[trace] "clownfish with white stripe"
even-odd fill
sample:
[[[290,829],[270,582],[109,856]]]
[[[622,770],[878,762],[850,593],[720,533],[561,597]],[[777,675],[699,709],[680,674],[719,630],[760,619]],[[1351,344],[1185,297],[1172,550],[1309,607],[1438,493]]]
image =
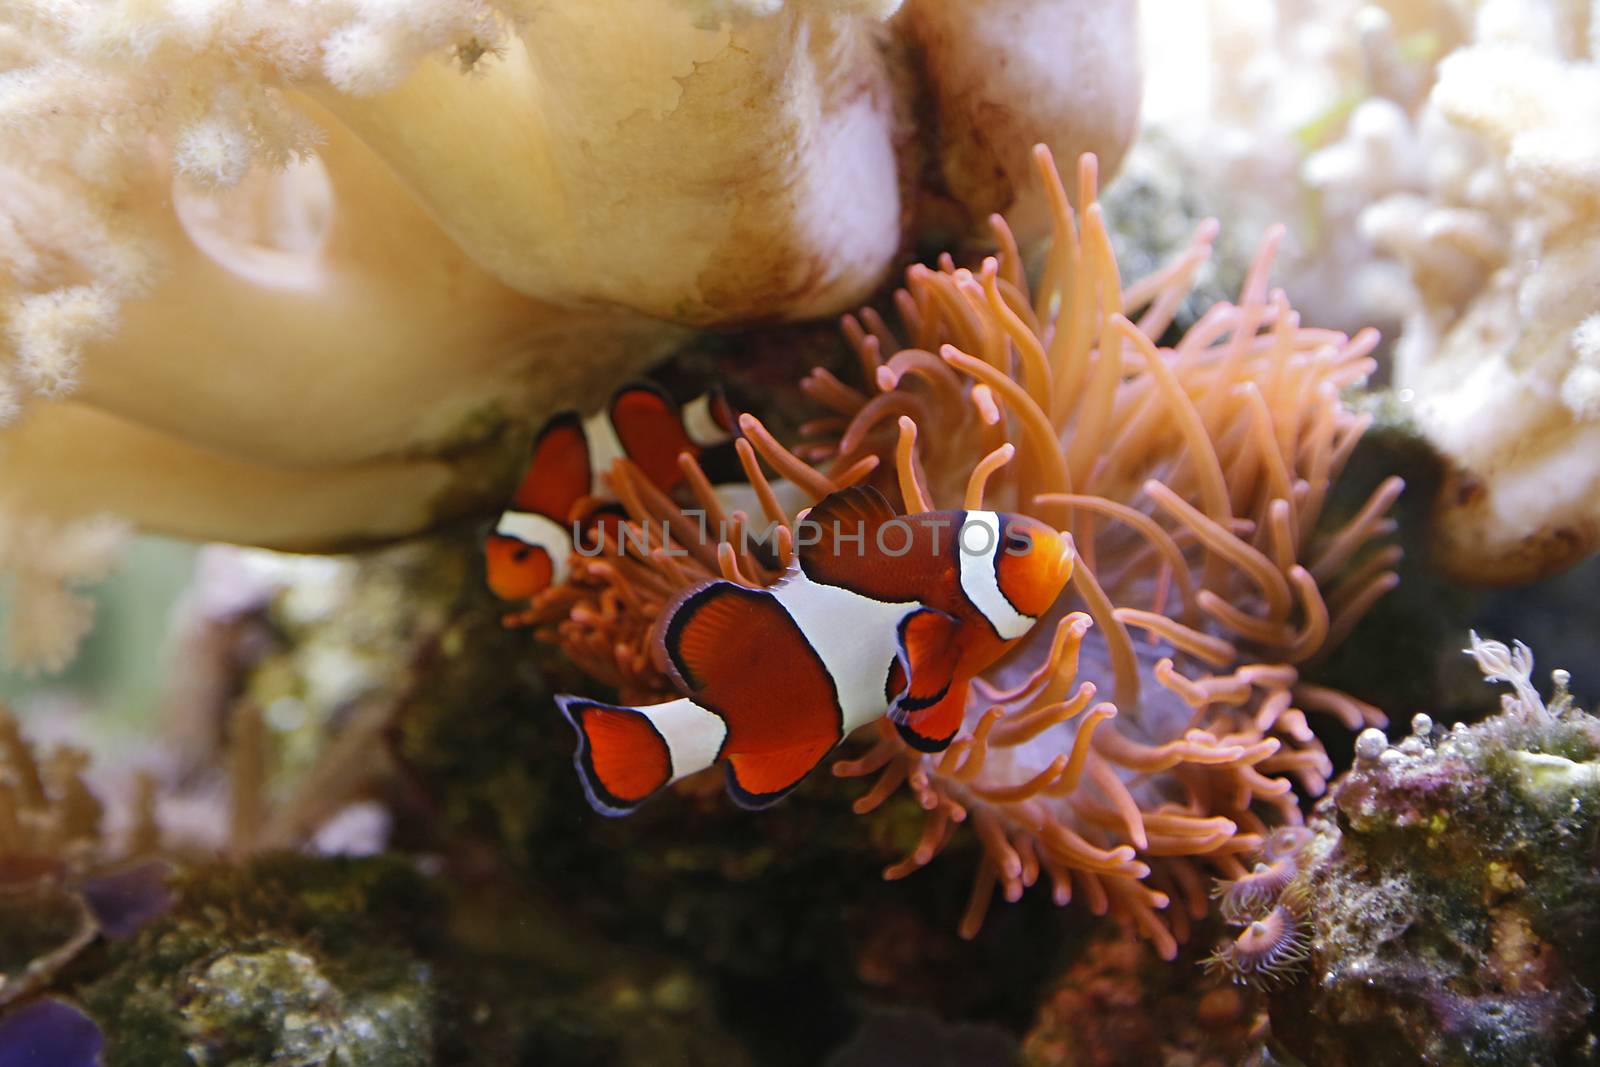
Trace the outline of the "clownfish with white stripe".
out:
[[[655,639],[680,699],[642,707],[615,706],[566,694],[555,699],[579,736],[575,763],[591,806],[604,815],[625,815],[669,783],[721,762],[732,799],[746,808],[764,808],[791,792],[847,734],[887,714],[908,744],[931,753],[949,746],[963,723],[969,681],[1020,641],[1059,598],[1076,560],[1070,537],[1026,516],[985,511],[938,511],[898,517],[880,492],[853,487],[823,498],[796,526],[796,559],[780,582],[765,590],[720,579],[685,590],[663,613]]]
[[[574,511],[584,498],[606,499],[601,476],[619,458],[628,457],[659,490],[671,494],[685,479],[677,458],[685,452],[706,466],[727,468],[736,431],[733,412],[720,390],[709,391],[680,409],[665,392],[650,383],[634,383],[617,390],[606,410],[584,419],[577,411],[562,412],[549,419],[535,438],[531,458],[520,485],[486,541],[486,575],[489,588],[504,601],[525,601],[565,579],[573,549]],[[581,517],[580,537],[608,522],[621,522],[620,506],[603,504]]]

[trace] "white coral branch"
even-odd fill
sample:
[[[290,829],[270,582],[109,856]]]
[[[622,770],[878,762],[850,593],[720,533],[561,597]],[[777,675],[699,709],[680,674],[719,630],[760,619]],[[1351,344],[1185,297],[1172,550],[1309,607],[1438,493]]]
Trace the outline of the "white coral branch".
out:
[[[78,361],[83,346],[90,341],[110,336],[115,330],[118,314],[118,301],[103,286],[73,286],[24,297],[11,314],[8,331],[15,347],[17,375],[36,392],[47,397],[59,396],[69,391],[76,382]]]
[[[103,580],[119,563],[128,532],[125,523],[107,516],[62,523],[0,509],[0,574],[9,578],[3,631],[0,635],[0,664],[29,673],[37,671],[57,672],[68,664],[93,623],[95,602],[81,591],[84,586]]]

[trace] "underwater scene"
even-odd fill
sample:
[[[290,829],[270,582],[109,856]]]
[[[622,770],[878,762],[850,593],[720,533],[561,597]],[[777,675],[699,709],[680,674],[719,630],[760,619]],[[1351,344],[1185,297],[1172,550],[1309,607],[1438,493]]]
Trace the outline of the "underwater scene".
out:
[[[1600,8],[1594,0],[0,0],[0,1067],[1559,1067],[1600,1063]]]

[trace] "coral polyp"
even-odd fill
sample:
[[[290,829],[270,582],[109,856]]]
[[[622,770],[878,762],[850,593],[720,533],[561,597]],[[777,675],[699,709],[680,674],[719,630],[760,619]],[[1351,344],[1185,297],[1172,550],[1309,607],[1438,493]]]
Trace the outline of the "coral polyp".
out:
[[[1223,917],[1230,921],[1249,921],[1269,908],[1289,887],[1298,874],[1298,867],[1292,858],[1285,857],[1271,862],[1260,862],[1248,873],[1237,878],[1219,881],[1213,894],[1218,898]]]
[[[1370,421],[1343,404],[1340,392],[1370,375],[1376,335],[1306,327],[1267,278],[1279,232],[1265,238],[1237,302],[1215,305],[1169,346],[1162,344],[1217,231],[1208,221],[1174,261],[1151,277],[1124,287],[1099,203],[1095,158],[1079,161],[1075,209],[1047,151],[1035,152],[1055,233],[1039,282],[1029,287],[1016,239],[1000,217],[991,220],[998,252],[972,271],[944,256],[937,268],[913,266],[895,300],[900,333],[871,309],[844,321],[867,382],[863,389],[819,368],[803,386],[830,414],[809,424],[809,443],[789,451],[748,415],[739,449],[766,520],[778,524],[770,559],[704,532],[755,521],[723,510],[692,463],[685,466],[710,522],[701,528],[624,464],[612,472],[613,487],[639,529],[668,524],[689,553],[681,559],[614,540],[529,613],[578,663],[632,697],[664,691],[648,642],[655,613],[681,587],[713,574],[757,585],[775,580],[790,558],[790,521],[759,461],[810,499],[863,480],[895,496],[908,513],[963,506],[1026,513],[1072,534],[1080,557],[1068,592],[1021,647],[975,683],[962,733],[944,753],[913,751],[884,723],[864,754],[834,764],[836,775],[876,778],[856,810],[872,810],[904,786],[928,814],[919,842],[884,874],[901,878],[932,861],[962,822],[974,828],[985,854],[960,930],[976,934],[995,891],[1014,901],[1043,877],[1060,904],[1076,898],[1135,927],[1169,958],[1208,905],[1207,878],[1248,878],[1242,858],[1260,851],[1276,828],[1300,826],[1293,784],[1320,794],[1332,767],[1306,717],[1326,712],[1352,730],[1385,722],[1381,712],[1345,694],[1303,682],[1301,667],[1340,642],[1394,582],[1398,548],[1373,546],[1392,529],[1386,513],[1402,486],[1392,477],[1342,526],[1319,526],[1331,486]]]
[[[1308,957],[1309,943],[1297,916],[1289,906],[1278,905],[1258,919],[1250,921],[1236,937],[1224,944],[1208,962],[1208,967],[1231,975],[1235,981],[1268,984],[1283,978]]]

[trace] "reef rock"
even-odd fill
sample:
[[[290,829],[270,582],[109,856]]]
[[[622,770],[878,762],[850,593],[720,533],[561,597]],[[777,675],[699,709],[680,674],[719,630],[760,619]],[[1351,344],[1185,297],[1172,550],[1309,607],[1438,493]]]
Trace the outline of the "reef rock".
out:
[[[1594,1009],[1600,961],[1600,720],[1571,706],[1563,672],[1556,672],[1556,696],[1547,708],[1529,680],[1533,660],[1525,648],[1475,640],[1473,650],[1486,674],[1514,685],[1501,714],[1477,725],[1438,730],[1426,714],[1415,717],[1412,735],[1393,746],[1375,729],[1357,739],[1356,764],[1317,808],[1316,835],[1299,858],[1301,906],[1309,947],[1307,974],[1271,996],[1274,1039],[1309,1065],[1545,1065],[1593,1063],[1600,1052]]]
[[[600,1063],[637,1067],[681,1067],[710,1062],[739,1067],[750,1061],[712,1016],[708,991],[697,974],[670,960],[599,941],[576,930],[565,911],[517,894],[490,900],[446,888],[401,858],[331,859],[277,855],[240,865],[208,864],[187,868],[174,880],[175,910],[78,969],[74,992],[88,1018],[76,1021],[57,1008],[44,1022],[75,1024],[60,1040],[88,1041],[79,1031],[93,1025],[103,1067],[212,1067],[427,1067],[443,1063]],[[0,1026],[38,1026],[31,1016],[0,1019]]]

